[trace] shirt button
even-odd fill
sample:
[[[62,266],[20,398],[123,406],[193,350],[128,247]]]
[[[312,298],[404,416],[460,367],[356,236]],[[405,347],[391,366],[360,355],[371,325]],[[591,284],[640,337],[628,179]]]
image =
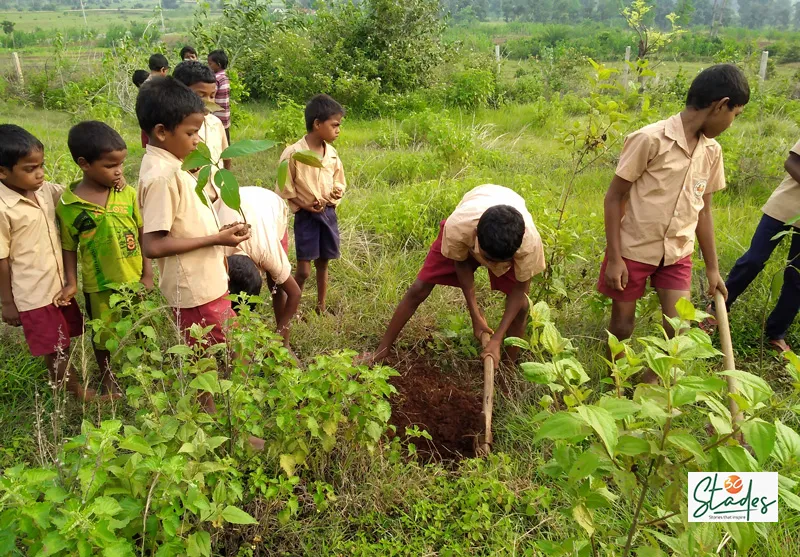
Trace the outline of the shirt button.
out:
[[[674,217],[678,217],[679,214],[678,211],[675,211],[673,215]]]

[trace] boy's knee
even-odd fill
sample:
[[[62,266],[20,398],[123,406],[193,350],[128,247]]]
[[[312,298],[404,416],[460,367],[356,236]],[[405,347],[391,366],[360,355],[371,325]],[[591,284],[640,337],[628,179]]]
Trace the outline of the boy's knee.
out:
[[[296,269],[295,277],[297,281],[302,282],[308,279],[310,273],[309,269],[304,267],[298,266],[297,271]]]
[[[612,320],[609,326],[609,332],[621,340],[623,340],[631,337],[633,333],[635,324],[635,318],[619,317]]]
[[[420,280],[416,280],[409,288],[406,295],[410,301],[416,305],[420,304],[426,300],[432,289],[432,286]]]
[[[315,269],[319,271],[322,270],[326,270],[328,266],[329,262],[329,260],[325,259],[317,259],[314,263]]]

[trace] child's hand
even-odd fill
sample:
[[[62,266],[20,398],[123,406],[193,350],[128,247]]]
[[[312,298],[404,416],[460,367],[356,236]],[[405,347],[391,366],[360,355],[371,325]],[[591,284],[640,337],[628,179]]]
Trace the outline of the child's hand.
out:
[[[342,188],[336,185],[332,188],[331,197],[335,200],[341,199],[343,196],[343,192]]]
[[[708,288],[707,295],[713,298],[717,289],[721,292],[725,300],[727,300],[728,292],[724,281],[718,271],[707,269]]]
[[[313,204],[305,207],[305,209],[309,211],[310,212],[317,213],[321,213],[325,211],[326,205],[320,204],[319,200],[315,200]]]
[[[481,356],[482,361],[488,358],[492,358],[494,362],[496,368],[500,362],[501,340],[493,338],[487,343]]]
[[[72,284],[68,284],[63,287],[61,291],[54,296],[53,302],[55,306],[60,307],[64,307],[69,305],[77,292],[77,287]]]
[[[115,184],[114,188],[117,193],[121,192],[126,188],[127,184],[125,179],[123,175]]]
[[[251,235],[251,231],[248,225],[240,223],[228,228],[221,230],[218,235],[217,245],[229,247],[237,247],[240,243],[249,239]]]
[[[475,337],[479,342],[483,343],[483,335],[487,334],[491,337],[494,332],[488,325],[484,317],[481,315],[473,320],[473,333]]]
[[[623,259],[621,257],[616,259],[609,259],[607,263],[605,275],[605,282],[608,287],[618,291],[623,291],[627,286],[629,275],[627,267]]]
[[[139,282],[144,285],[147,291],[153,290],[154,286],[154,279],[152,274],[147,274],[149,275],[142,275]]]
[[[21,322],[19,316],[19,312],[14,302],[13,301],[9,302],[2,302],[2,320],[7,324],[13,326],[20,326]]]

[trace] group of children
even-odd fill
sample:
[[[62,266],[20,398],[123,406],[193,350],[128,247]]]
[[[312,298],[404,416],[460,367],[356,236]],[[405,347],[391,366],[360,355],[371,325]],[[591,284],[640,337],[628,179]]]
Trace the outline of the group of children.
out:
[[[281,154],[289,165],[288,180],[273,191],[254,187],[241,188],[242,210],[250,227],[239,224],[239,215],[224,205],[212,179],[199,197],[196,173],[181,170],[182,161],[203,141],[217,158],[229,143],[220,119],[208,113],[207,102],[215,101],[219,86],[212,69],[194,60],[184,60],[170,76],[151,75],[141,86],[136,103],[137,120],[148,141],[136,189],[125,185],[122,168],[128,149],[118,133],[101,122],[83,122],[70,131],[68,145],[84,179],[66,188],[43,181],[44,148],[39,141],[17,125],[0,125],[0,295],[4,322],[22,326],[33,356],[45,356],[52,377],[80,397],[92,396],[67,371],[64,357],[70,338],[82,333],[83,319],[76,303],[78,260],[82,271],[86,310],[90,318],[102,317],[115,284],[139,281],[152,288],[151,258],[159,268],[159,286],[184,334],[194,324],[213,325],[210,342],[225,342],[225,325],[235,316],[228,293],[260,294],[263,273],[267,274],[278,329],[288,347],[289,325],[298,308],[301,292],[314,261],[318,290],[316,310],[324,313],[329,261],[340,256],[336,208],[347,188],[342,163],[331,143],[337,139],[345,109],[329,96],[316,95],[305,108],[307,135]],[[597,290],[612,299],[611,332],[623,340],[633,333],[636,301],[644,295],[647,279],[658,294],[664,316],[676,316],[675,302],[690,295],[693,245],[696,236],[705,262],[709,293],[721,291],[731,304],[756,276],[780,240],[775,238],[800,211],[800,143],[795,145],[786,163],[787,177],[768,202],[750,249],[736,264],[725,286],[719,271],[711,210],[711,195],[725,187],[723,160],[717,137],[730,126],[749,101],[749,86],[743,73],[733,65],[716,65],[701,72],[691,85],[683,112],[628,135],[605,200],[606,253],[601,267]],[[472,189],[444,221],[417,277],[400,302],[376,351],[360,356],[361,363],[383,362],[406,323],[438,284],[462,289],[476,337],[484,343],[483,357],[499,363],[505,336],[522,336],[526,327],[530,281],[545,268],[544,246],[523,198],[508,188],[489,184]],[[794,236],[781,298],[767,325],[767,333],[775,346],[784,351],[786,332],[800,305],[800,279],[792,261],[800,254],[800,241]],[[490,329],[476,300],[473,274],[480,265],[488,268],[491,288],[507,294],[505,311],[496,330]],[[106,397],[118,394],[103,344],[95,350],[104,375],[100,385]],[[288,257],[289,208],[293,214],[297,269],[293,277]],[[319,154],[321,168],[300,163],[291,155],[308,149]],[[513,362],[516,349],[509,347],[505,354]],[[190,48],[181,54],[197,56]]]

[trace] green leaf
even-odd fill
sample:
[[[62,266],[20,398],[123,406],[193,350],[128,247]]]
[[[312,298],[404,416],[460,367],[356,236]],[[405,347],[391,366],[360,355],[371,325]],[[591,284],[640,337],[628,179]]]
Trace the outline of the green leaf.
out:
[[[681,319],[685,321],[691,321],[695,319],[695,308],[691,302],[687,299],[682,297],[677,302],[675,305],[676,312]]]
[[[547,351],[554,356],[559,354],[565,350],[568,344],[558,331],[554,324],[548,322],[544,324],[543,330],[541,334],[541,340],[542,344]]]
[[[221,159],[228,159],[258,153],[273,148],[276,144],[276,142],[271,140],[241,140],[232,144],[223,151],[220,156]]]
[[[281,454],[280,457],[280,466],[289,477],[294,476],[296,461],[294,455],[290,454]]]
[[[633,435],[624,435],[619,438],[616,450],[617,454],[621,454],[629,456],[635,456],[641,454],[648,453],[650,450],[650,444],[644,439],[632,436]]]
[[[577,413],[582,417],[586,424],[593,428],[602,440],[609,454],[614,456],[619,434],[614,418],[609,411],[598,406],[586,405],[577,408]]]
[[[521,373],[526,380],[539,384],[547,384],[554,383],[556,379],[556,372],[554,366],[551,362],[544,363],[536,362],[525,362],[520,365]]]
[[[184,160],[181,166],[182,170],[188,171],[210,165],[214,162],[211,158],[210,152],[207,146],[201,142],[198,145],[196,150],[191,152]]]
[[[249,514],[235,506],[229,505],[221,513],[222,518],[228,523],[244,525],[247,524],[255,524],[258,522]]]
[[[139,435],[133,435],[122,440],[119,444],[119,448],[147,455],[152,455],[153,453],[152,449],[149,443],[146,442],[144,438]]]
[[[774,454],[776,459],[784,466],[789,466],[794,462],[800,461],[800,435],[792,429],[784,424],[779,420],[775,420],[776,432],[776,440],[774,448]]]
[[[800,511],[800,497],[787,489],[779,487],[778,491],[780,499],[784,504],[797,511]]]
[[[737,550],[737,554],[746,555],[753,544],[756,540],[756,532],[753,523],[741,522],[729,522],[723,523],[723,527],[730,533],[736,543]]]
[[[209,449],[211,450],[215,449],[220,446],[230,438],[223,436],[215,436],[207,439],[206,443]]]
[[[574,483],[591,475],[597,468],[599,464],[599,459],[593,452],[587,451],[580,455],[573,465],[569,473],[569,482]]]
[[[757,376],[750,373],[737,370],[728,370],[719,373],[722,375],[732,377],[736,379],[740,393],[744,395],[754,405],[769,400],[773,394],[773,390],[765,380]]]
[[[511,346],[518,347],[523,349],[528,350],[530,347],[529,343],[523,339],[518,337],[506,337],[504,340],[504,346]],[[531,362],[525,362],[528,363],[533,363]]]
[[[65,538],[57,531],[51,531],[46,535],[42,541],[42,546],[40,550],[36,555],[39,557],[45,557],[56,554],[67,548],[69,544]]]
[[[773,275],[770,286],[770,300],[776,300],[779,298],[784,282],[784,274],[783,269]]]
[[[593,535],[595,531],[595,527],[592,513],[582,503],[572,509],[572,514],[577,523],[586,531],[589,536]]]
[[[241,202],[238,181],[232,172],[224,168],[218,170],[214,177],[214,182],[220,189],[220,196],[225,205],[238,212],[241,208]]]
[[[660,548],[651,546],[643,546],[636,549],[636,557],[668,557]]]
[[[723,446],[715,449],[731,467],[731,471],[736,472],[754,472],[759,471],[756,462],[750,454],[741,446]]]
[[[669,444],[689,453],[694,456],[696,461],[701,464],[707,462],[708,458],[704,453],[701,445],[695,436],[686,433],[670,432],[667,438]]]
[[[210,557],[211,553],[211,541],[210,534],[205,531],[199,531],[189,535],[187,546],[187,553],[188,557]]]
[[[383,428],[377,422],[370,420],[366,425],[365,430],[367,434],[373,441],[377,442],[380,438],[383,432]]]
[[[200,391],[214,394],[219,392],[219,385],[217,371],[209,371],[197,376],[190,382],[189,387],[196,389]]]
[[[533,442],[537,442],[543,439],[549,439],[553,440],[560,439],[571,439],[581,437],[585,437],[587,434],[584,423],[577,414],[566,412],[559,412],[547,418],[542,424],[536,434]]]
[[[309,150],[302,150],[296,152],[292,154],[292,159],[300,163],[317,168],[323,168],[322,159],[320,155],[313,151]]]
[[[208,207],[208,198],[204,191],[205,187],[207,184],[210,176],[211,166],[209,165],[201,168],[198,174],[197,180],[197,184],[195,188],[195,191],[198,196],[203,204]]]
[[[289,161],[287,159],[280,162],[277,171],[277,184],[280,191],[282,191],[286,188],[288,181],[289,176],[288,167]]]
[[[741,427],[745,440],[754,449],[759,464],[763,465],[772,452],[775,445],[776,437],[776,426],[761,419],[751,419],[742,423]]]
[[[640,410],[641,406],[637,403],[628,399],[623,399],[609,396],[605,396],[600,399],[598,404],[612,415],[615,420],[621,420],[632,416]]]

